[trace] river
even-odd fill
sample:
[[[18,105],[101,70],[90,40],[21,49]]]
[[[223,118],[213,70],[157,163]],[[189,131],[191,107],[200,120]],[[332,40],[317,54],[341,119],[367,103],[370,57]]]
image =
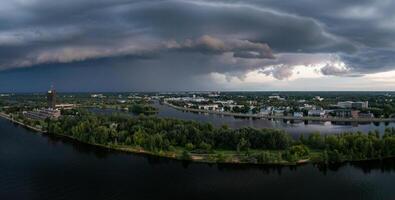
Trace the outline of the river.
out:
[[[191,163],[148,156],[124,153],[83,144],[67,139],[39,134],[12,123],[4,119],[0,119],[0,199],[140,199],[292,199],[395,199],[395,159],[381,161],[344,164],[340,166],[320,167],[309,164],[296,167],[238,165],[219,165],[213,164]]]
[[[345,124],[326,122],[314,122],[310,121],[306,123],[303,121],[299,121],[292,123],[289,121],[278,120],[258,119],[236,118],[232,116],[224,116],[215,114],[199,113],[183,111],[175,109],[166,105],[162,105],[157,102],[153,105],[159,109],[157,116],[161,117],[172,118],[187,120],[193,120],[201,122],[210,123],[217,127],[221,126],[225,124],[232,128],[250,127],[261,128],[272,128],[281,129],[295,136],[295,137],[301,134],[308,134],[316,132],[320,132],[322,134],[329,134],[360,131],[366,133],[369,131],[373,131],[377,130],[381,133],[384,133],[385,128],[390,127],[395,127],[395,122],[368,123],[360,124],[352,123]],[[117,111],[112,109],[92,109],[92,111],[108,114]]]

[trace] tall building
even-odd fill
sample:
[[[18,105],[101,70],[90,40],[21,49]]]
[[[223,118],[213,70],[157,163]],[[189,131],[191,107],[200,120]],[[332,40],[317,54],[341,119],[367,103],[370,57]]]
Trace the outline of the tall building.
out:
[[[56,92],[52,87],[51,90],[50,89],[47,93],[47,104],[48,108],[55,109],[56,107]]]

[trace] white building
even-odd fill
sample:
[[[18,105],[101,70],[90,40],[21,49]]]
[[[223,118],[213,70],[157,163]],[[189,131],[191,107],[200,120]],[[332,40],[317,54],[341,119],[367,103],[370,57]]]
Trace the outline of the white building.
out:
[[[212,104],[208,105],[199,105],[199,109],[206,110],[211,110],[215,111],[219,109],[217,108],[219,108],[217,104]]]
[[[270,110],[265,109],[261,109],[259,113],[259,115],[264,116],[268,116],[272,114],[272,111]]]
[[[315,96],[314,99],[319,101],[323,101],[325,99],[320,97],[321,96]]]
[[[267,97],[270,99],[285,100],[285,98],[283,98],[278,95],[274,95]]]
[[[294,111],[293,116],[296,117],[302,118],[303,116],[303,112],[295,112]]]
[[[320,117],[324,117],[326,112],[323,110],[309,110],[308,112],[308,116]]]
[[[221,104],[225,106],[225,105],[229,105],[234,104],[234,101],[232,100],[229,100],[225,101],[214,101],[214,103]]]
[[[337,105],[338,107],[343,108],[348,108],[363,109],[368,108],[368,101],[361,102],[363,101],[357,102],[349,101],[346,101],[342,102],[338,102]]]
[[[91,98],[104,98],[106,97],[102,94],[93,94],[92,93]]]
[[[36,120],[44,120],[48,118],[53,119],[58,119],[61,115],[61,114],[60,110],[54,109],[36,109],[38,110],[28,111],[24,111],[23,114],[25,117]]]
[[[273,110],[273,115],[276,116],[284,116],[284,110]]]
[[[74,104],[59,104],[55,105],[56,110],[57,109],[64,110],[69,110],[74,108],[77,106]]]

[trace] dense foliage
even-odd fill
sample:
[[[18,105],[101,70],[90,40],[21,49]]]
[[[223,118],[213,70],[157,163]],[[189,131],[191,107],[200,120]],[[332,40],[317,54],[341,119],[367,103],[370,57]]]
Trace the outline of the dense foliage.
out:
[[[353,133],[347,133],[335,135],[329,135],[323,136],[319,134],[312,134],[308,136],[308,138],[301,137],[300,142],[310,147],[310,148],[323,150],[323,159],[336,162],[346,160],[362,160],[376,158],[381,158],[386,157],[395,156],[395,128],[387,128],[383,136],[380,136],[379,131],[371,132],[367,134],[362,134],[361,132]]]
[[[262,129],[260,130],[251,128],[231,129],[225,127],[221,128],[214,128],[211,124],[207,124],[190,121],[152,117],[139,117],[133,118],[125,116],[109,116],[86,114],[75,116],[66,116],[59,120],[51,122],[49,128],[49,132],[71,135],[84,141],[97,142],[103,144],[111,143],[124,144],[134,144],[144,146],[151,150],[158,150],[167,149],[171,146],[180,146],[184,147],[191,143],[195,147],[206,147],[210,146],[214,148],[227,149],[238,149],[243,150],[248,148],[257,149],[287,149],[292,143],[292,138],[282,131],[273,129]]]
[[[129,110],[130,111],[137,115],[142,114],[149,115],[154,114],[158,112],[158,109],[154,107],[147,104],[133,104],[128,108]]]
[[[176,148],[183,148],[182,158],[190,158],[190,153],[209,154],[217,150],[227,150],[239,153],[244,152],[252,162],[269,163],[283,161],[296,161],[300,159],[309,158],[324,162],[338,162],[346,160],[360,160],[395,156],[395,129],[387,129],[385,134],[381,137],[377,132],[368,134],[356,133],[348,133],[336,135],[328,135],[312,134],[295,140],[283,131],[274,129],[258,129],[250,128],[230,129],[225,126],[215,129],[211,124],[180,120],[141,116],[132,118],[125,116],[116,115],[110,116],[89,114],[81,112],[74,116],[66,116],[57,121],[49,121],[48,132],[57,134],[68,135],[84,142],[106,145],[122,145],[140,147],[150,152],[172,151]],[[215,160],[226,159],[225,155],[218,154]],[[310,149],[314,150],[318,156],[312,158]]]

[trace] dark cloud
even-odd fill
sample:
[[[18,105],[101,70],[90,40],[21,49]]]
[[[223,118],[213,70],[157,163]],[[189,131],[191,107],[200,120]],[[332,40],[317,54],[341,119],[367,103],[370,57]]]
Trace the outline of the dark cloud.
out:
[[[119,65],[144,70],[143,66],[161,67],[172,72],[183,73],[184,77],[192,77],[214,73],[220,73],[242,79],[247,72],[257,70],[281,80],[293,76],[293,70],[296,65],[304,65],[308,67],[327,63],[321,70],[321,74],[341,76],[345,73],[352,76],[391,70],[395,68],[394,52],[395,46],[394,9],[395,3],[391,1],[381,1],[359,0],[343,1],[339,0],[321,1],[301,0],[286,2],[276,0],[216,1],[190,0],[186,1],[176,0],[156,0],[152,1],[134,0],[73,0],[61,1],[45,0],[23,1],[16,0],[0,2],[0,70],[46,65],[76,64],[83,63],[96,67],[89,61],[108,59]],[[344,68],[336,67],[339,62],[345,64]],[[173,78],[170,72],[167,77],[158,77],[165,79]],[[136,60],[144,64],[138,65]]]
[[[197,41],[194,48],[200,48],[208,53],[215,53],[227,51],[231,48],[242,49],[234,52],[234,57],[247,58],[266,58],[273,57],[266,44],[270,45],[275,51],[280,52],[286,51],[293,52],[302,50],[307,52],[321,50],[326,52],[353,49],[352,45],[343,42],[324,30],[322,26],[314,20],[310,19],[247,6],[219,5],[215,4],[174,1],[155,1],[151,2],[139,1],[115,1],[111,3],[107,1],[63,1],[59,3],[44,0],[31,3],[25,3],[13,4],[14,8],[19,10],[21,17],[11,18],[5,15],[4,20],[16,21],[14,27],[2,31],[0,39],[1,48],[5,48],[18,53],[7,57],[8,62],[2,63],[2,68],[7,68],[15,66],[30,66],[44,63],[65,62],[71,62],[97,58],[161,50],[157,44],[172,40],[186,40],[200,37],[201,41]],[[225,41],[231,41],[231,47],[227,46],[222,49],[212,49],[219,47],[211,46],[210,42],[215,42],[215,38],[220,38]],[[208,34],[211,38],[201,37]]]
[[[208,54],[216,53],[221,54],[227,52],[232,52],[234,57],[243,58],[250,58],[271,59],[275,58],[270,48],[267,44],[261,43],[257,43],[251,42],[247,40],[231,39],[223,40],[207,35],[205,35],[195,40],[188,39],[180,43],[174,41],[170,41],[165,43],[164,47],[170,50],[188,51],[192,51]]]
[[[387,71],[394,70],[395,68],[395,49],[380,49],[370,48],[368,49],[364,49],[355,54],[342,54],[341,56],[342,60],[346,63],[346,65],[361,73],[371,73]]]
[[[260,72],[268,76],[271,75],[275,78],[281,80],[286,79],[292,76],[293,74],[293,68],[292,66],[288,66],[280,65],[282,66],[277,66]]]
[[[322,68],[321,69],[322,74],[327,75],[344,76],[345,76],[349,73],[349,69],[345,68],[343,68],[331,65],[327,65]]]

